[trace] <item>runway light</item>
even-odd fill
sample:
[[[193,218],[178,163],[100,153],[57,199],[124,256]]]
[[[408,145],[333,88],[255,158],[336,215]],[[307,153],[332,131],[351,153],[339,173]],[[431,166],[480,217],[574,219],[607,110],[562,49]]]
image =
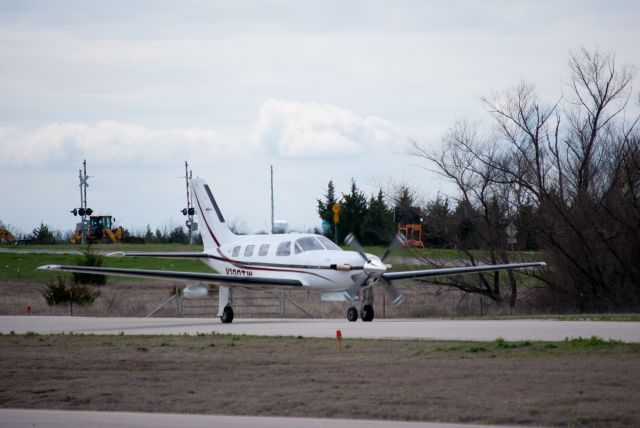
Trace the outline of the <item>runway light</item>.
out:
[[[342,341],[342,334],[340,329],[339,328],[336,332],[336,336],[338,343],[339,352],[341,352],[341,354],[343,350]]]

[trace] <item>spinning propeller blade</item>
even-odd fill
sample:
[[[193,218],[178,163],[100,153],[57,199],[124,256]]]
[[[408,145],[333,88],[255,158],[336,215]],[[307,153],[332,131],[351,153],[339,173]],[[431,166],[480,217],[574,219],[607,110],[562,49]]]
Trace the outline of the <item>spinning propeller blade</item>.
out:
[[[397,290],[389,280],[383,279],[384,283],[383,287],[385,291],[391,299],[394,305],[399,305],[405,301],[405,296],[398,292]],[[372,262],[371,261],[364,252],[364,249],[352,232],[345,239],[345,243],[361,255],[360,256],[365,260],[365,265]],[[398,232],[380,260],[383,262],[388,256],[399,248],[405,240],[404,236]],[[366,274],[355,289],[359,289],[366,284],[372,274]]]
[[[384,262],[388,256],[402,246],[406,239],[402,233],[398,232],[394,237],[394,238],[382,257],[380,259]]]

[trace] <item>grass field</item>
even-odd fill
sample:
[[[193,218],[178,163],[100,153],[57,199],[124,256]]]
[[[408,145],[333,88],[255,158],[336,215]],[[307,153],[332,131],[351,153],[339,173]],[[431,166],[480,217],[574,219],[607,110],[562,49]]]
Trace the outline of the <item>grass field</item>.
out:
[[[335,340],[287,337],[277,338],[219,335],[177,336],[121,336],[47,335],[0,335],[0,363],[4,370],[0,382],[0,407],[54,409],[198,413],[246,415],[323,417],[557,426],[640,426],[640,345],[606,341],[597,338],[568,340],[563,342],[446,342],[391,340],[345,340],[344,352],[339,354]]]
[[[105,253],[119,251],[125,251],[134,252],[138,251],[189,252],[198,252],[203,250],[202,245],[173,244],[95,244],[90,247],[97,252]],[[460,259],[465,257],[460,251],[454,249],[424,248],[425,249],[403,248],[394,253],[395,256],[405,258],[453,259]],[[23,251],[33,250],[58,252],[61,251],[82,251],[85,247],[79,245],[65,244],[42,245],[34,244],[35,245],[22,246],[2,245],[0,248],[10,251],[14,250]],[[536,258],[537,252],[512,252],[513,258],[519,260],[532,260]],[[387,247],[383,246],[365,246],[366,252],[380,256],[386,251]],[[476,256],[481,256],[481,251],[471,251]],[[341,247],[346,250],[351,250],[348,246]]]
[[[71,277],[70,273],[58,272],[54,273],[35,269],[39,266],[49,264],[77,265],[82,256],[73,254],[47,253],[22,253],[0,252],[0,281],[17,280],[40,282],[45,283],[59,275],[66,278]],[[122,268],[132,268],[203,272],[213,272],[201,260],[175,259],[163,259],[148,257],[133,258],[117,257],[103,257],[103,266]],[[111,276],[109,282],[135,281],[135,279]]]

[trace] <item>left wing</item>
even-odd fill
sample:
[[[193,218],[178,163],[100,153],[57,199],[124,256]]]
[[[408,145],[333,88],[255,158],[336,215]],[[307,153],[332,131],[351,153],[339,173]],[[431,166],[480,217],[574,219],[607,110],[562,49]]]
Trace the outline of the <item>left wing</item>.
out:
[[[202,252],[113,252],[107,254],[107,257],[147,257],[170,258],[180,258],[184,259],[203,258],[208,258],[211,256],[209,254]]]
[[[392,280],[412,279],[419,278],[445,276],[464,274],[477,273],[500,270],[506,270],[533,267],[539,267],[546,266],[546,263],[542,262],[530,262],[528,263],[519,263],[495,265],[488,265],[461,267],[421,270],[398,272],[387,272],[382,275],[383,279]]]
[[[207,283],[222,283],[226,285],[235,285],[247,287],[274,286],[303,286],[302,281],[291,279],[286,279],[256,278],[249,276],[238,276],[193,272],[132,269],[101,267],[75,266],[55,265],[46,265],[38,267],[38,269],[47,270],[84,273],[110,275],[146,278],[152,278],[164,280],[175,280],[187,282],[194,281],[199,281]]]

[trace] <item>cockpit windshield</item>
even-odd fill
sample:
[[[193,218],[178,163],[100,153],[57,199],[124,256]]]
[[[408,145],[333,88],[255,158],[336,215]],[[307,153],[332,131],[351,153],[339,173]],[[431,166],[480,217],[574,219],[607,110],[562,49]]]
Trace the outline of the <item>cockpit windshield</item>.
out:
[[[313,237],[305,237],[299,239],[295,241],[295,252],[296,254],[307,251],[324,250],[325,248]]]
[[[296,254],[308,251],[326,250],[335,251],[342,251],[342,249],[327,238],[322,236],[316,237],[305,237],[297,239],[294,244],[294,250]]]
[[[337,245],[333,242],[327,238],[323,236],[318,236],[317,238],[327,250],[339,251],[343,250]]]

